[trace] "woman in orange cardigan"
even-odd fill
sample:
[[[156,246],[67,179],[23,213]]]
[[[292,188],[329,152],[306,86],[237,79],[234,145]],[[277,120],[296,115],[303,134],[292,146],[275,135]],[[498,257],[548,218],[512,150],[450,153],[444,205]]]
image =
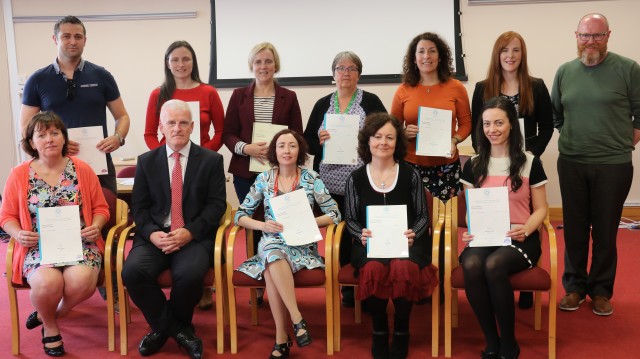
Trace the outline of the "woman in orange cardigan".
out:
[[[25,279],[31,287],[30,298],[35,310],[27,319],[26,325],[29,330],[43,324],[42,333],[45,353],[50,356],[64,356],[64,347],[56,319],[66,314],[76,305],[90,297],[95,291],[104,251],[104,243],[100,233],[109,218],[109,210],[97,177],[88,164],[67,155],[68,134],[62,120],[51,111],[35,115],[27,126],[21,147],[34,159],[25,162],[13,169],[5,185],[0,216],[0,226],[16,241],[13,262],[13,283],[22,284]],[[41,264],[37,223],[37,208],[58,206],[79,205],[80,213],[83,260],[57,264]]]

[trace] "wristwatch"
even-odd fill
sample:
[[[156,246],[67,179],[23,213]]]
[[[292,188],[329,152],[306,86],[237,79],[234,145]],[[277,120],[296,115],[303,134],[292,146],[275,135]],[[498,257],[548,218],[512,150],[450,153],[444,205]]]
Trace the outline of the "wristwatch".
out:
[[[120,146],[124,146],[125,142],[125,138],[123,138],[117,131],[113,134],[118,138],[120,145]]]

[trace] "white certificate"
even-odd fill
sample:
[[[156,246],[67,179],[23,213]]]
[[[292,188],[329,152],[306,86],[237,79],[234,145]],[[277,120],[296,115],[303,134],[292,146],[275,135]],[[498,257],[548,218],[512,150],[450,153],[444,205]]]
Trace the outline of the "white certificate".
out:
[[[416,140],[416,154],[422,156],[451,157],[451,149],[452,111],[448,110],[425,107],[419,107],[418,125],[419,131]]]
[[[367,258],[407,258],[409,255],[408,240],[404,233],[408,229],[407,218],[407,209],[406,205],[390,205],[386,206],[367,206],[366,213],[367,228],[371,231],[372,237],[367,240]]]
[[[79,151],[76,157],[89,164],[94,171],[96,175],[106,175],[108,171],[107,167],[106,154],[100,151],[96,146],[100,141],[104,139],[102,126],[92,126],[88,127],[69,128],[68,133],[69,139],[78,143],[79,145]]]
[[[268,123],[254,122],[253,126],[252,143],[263,142],[267,142],[267,147],[275,135],[275,134],[284,129],[289,128],[285,125],[279,125]],[[269,170],[271,167],[269,163],[265,160],[265,163],[263,164],[259,161],[251,156],[249,170],[253,172],[263,172]]]
[[[191,112],[191,116],[194,123],[194,127],[192,132],[190,136],[190,140],[197,145],[201,145],[201,141],[200,116],[200,101],[190,101],[186,103],[189,107]]]
[[[324,142],[323,162],[329,164],[353,165],[357,164],[358,155],[357,151],[358,143],[357,144],[360,118],[358,115],[332,114],[325,114],[324,129],[328,131],[330,135],[330,139]]]
[[[282,224],[284,231],[280,233],[288,246],[298,246],[320,241],[322,237],[314,216],[306,194],[302,188],[294,191],[277,196],[270,199],[269,203],[274,215],[276,222]]]
[[[39,236],[39,245],[41,257],[41,264],[58,264],[83,260],[82,238],[80,234],[81,230],[79,205],[71,205],[73,206],[49,207],[42,207],[37,209],[37,221]]]
[[[510,229],[510,218],[508,192],[508,187],[494,187],[492,188],[485,188],[469,189],[465,191],[466,197],[468,230],[474,237],[469,246],[474,247],[497,246],[511,245],[511,238],[505,235]]]

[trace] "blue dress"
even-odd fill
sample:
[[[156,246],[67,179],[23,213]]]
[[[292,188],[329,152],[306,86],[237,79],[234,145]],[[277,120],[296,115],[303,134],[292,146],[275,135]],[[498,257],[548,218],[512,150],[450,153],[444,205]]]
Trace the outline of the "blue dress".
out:
[[[298,246],[288,246],[279,233],[268,233],[264,232],[258,247],[258,253],[241,264],[237,270],[242,272],[253,278],[260,280],[267,264],[280,259],[286,259],[293,273],[303,268],[311,269],[325,267],[318,251],[317,243]],[[242,216],[251,216],[262,203],[264,203],[265,221],[270,220],[274,221],[274,216],[268,200],[275,197],[274,188],[276,177],[276,168],[259,174],[243,202],[238,209],[235,216],[235,224]],[[306,192],[309,203],[312,208],[316,203],[324,214],[328,215],[337,225],[341,218],[336,202],[332,199],[328,191],[316,172],[300,167],[301,172],[299,182],[295,190],[302,188]]]

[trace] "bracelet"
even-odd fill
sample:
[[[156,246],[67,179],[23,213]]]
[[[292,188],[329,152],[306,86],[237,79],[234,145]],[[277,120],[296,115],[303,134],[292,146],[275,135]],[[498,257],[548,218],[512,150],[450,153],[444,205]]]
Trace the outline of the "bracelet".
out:
[[[460,143],[461,142],[457,137],[453,136],[452,139],[456,141],[456,145]]]

